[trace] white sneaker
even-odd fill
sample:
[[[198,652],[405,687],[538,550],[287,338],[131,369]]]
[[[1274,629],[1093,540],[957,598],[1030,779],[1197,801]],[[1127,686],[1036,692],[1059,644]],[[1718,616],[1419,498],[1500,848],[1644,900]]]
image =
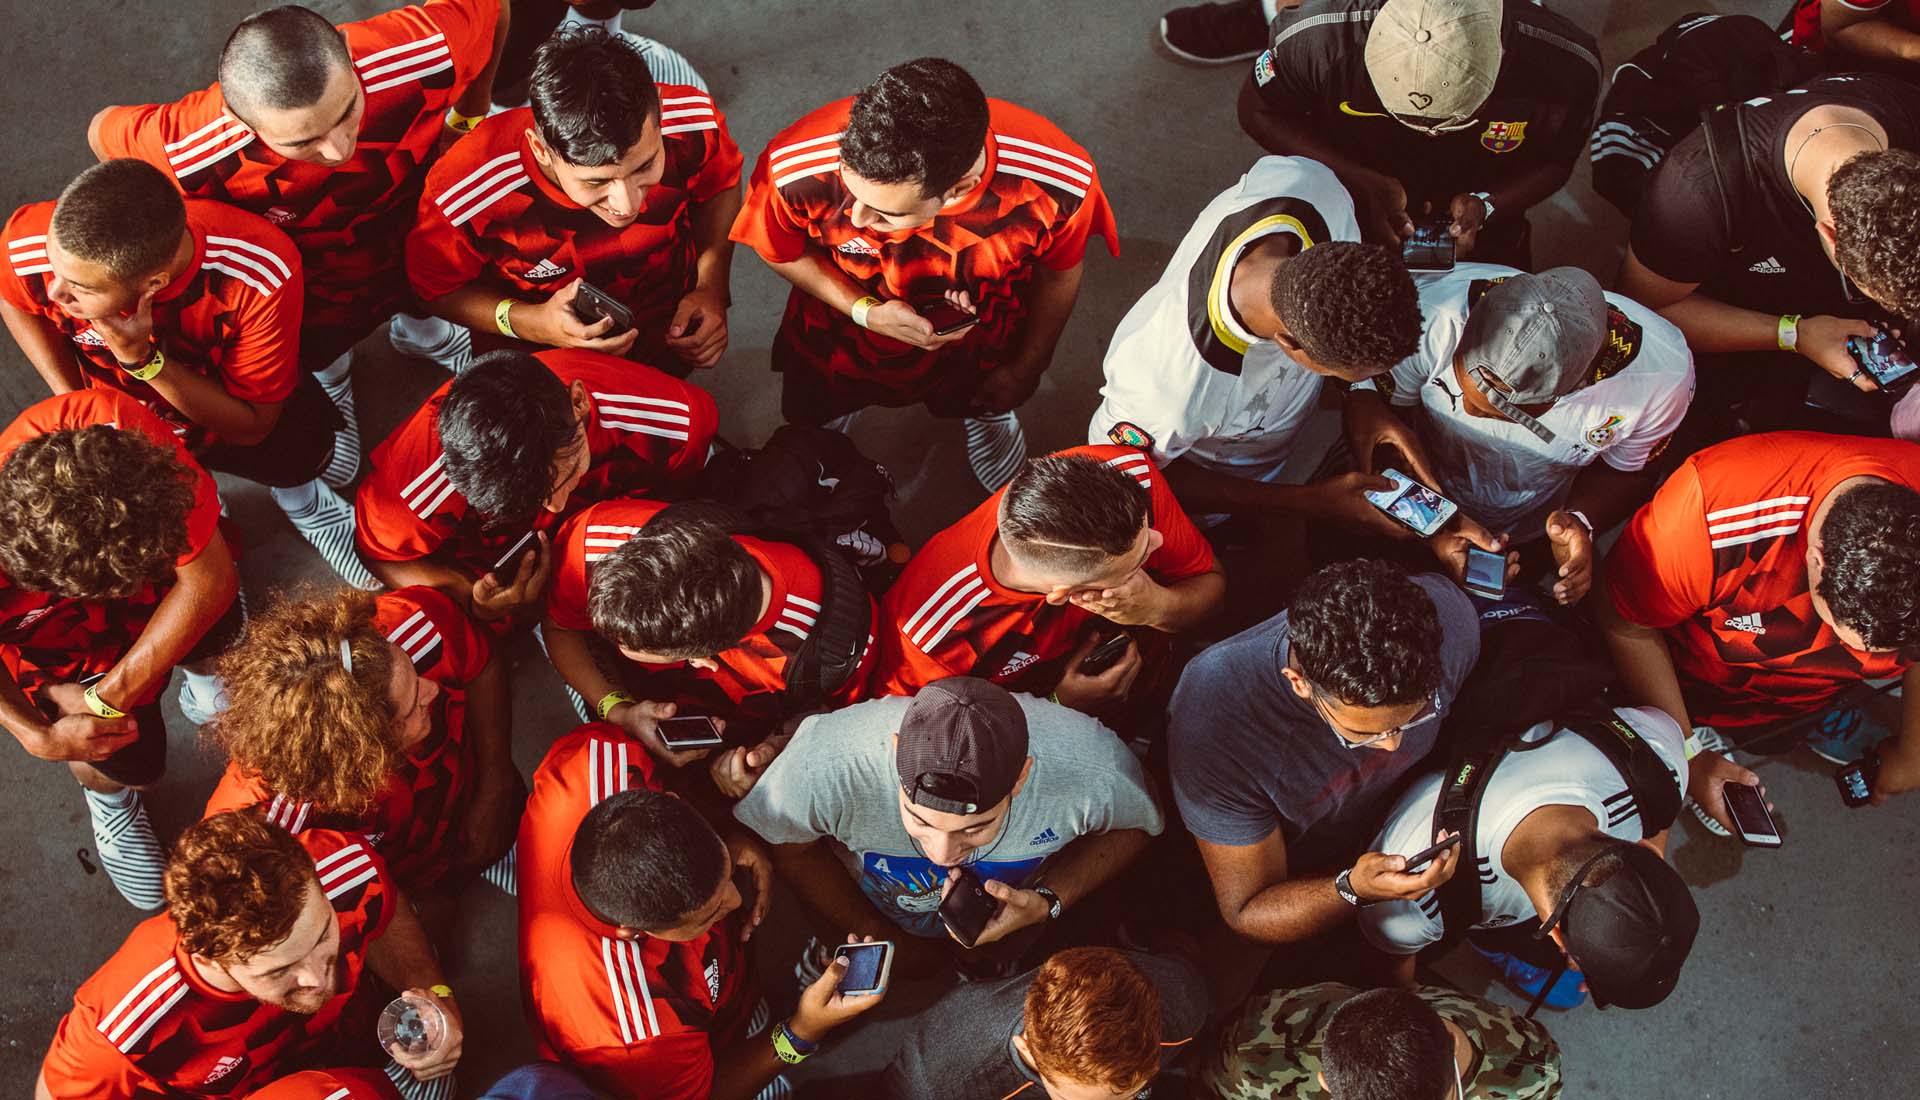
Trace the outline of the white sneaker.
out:
[[[471,333],[467,328],[439,318],[408,318],[404,315],[396,315],[389,323],[388,333],[391,346],[401,354],[433,361],[451,373],[458,374],[466,369],[473,357]],[[410,330],[417,326],[423,330],[425,337],[418,337]]]
[[[1010,411],[999,415],[964,418],[966,448],[969,462],[975,477],[989,493],[995,492],[1011,480],[1027,458],[1027,443],[1016,413]]]
[[[517,844],[500,859],[483,871],[482,878],[510,896],[517,896]]]
[[[651,74],[658,83],[689,85],[705,93],[709,90],[706,82],[685,56],[656,40],[629,32],[616,30],[617,34],[635,48],[647,63]]]
[[[316,377],[320,387],[340,412],[345,422],[344,427],[335,433],[334,453],[320,477],[325,483],[335,488],[343,488],[351,483],[359,468],[362,454],[362,447],[350,372],[346,372],[335,383]]]
[[[287,517],[297,531],[318,550],[323,559],[348,583],[363,590],[378,591],[384,587],[359,558],[355,549],[355,516],[352,506],[330,487],[319,483],[313,505],[297,513],[289,511]]]
[[[165,904],[164,886],[165,853],[156,836],[138,792],[128,788],[114,794],[101,794],[83,788],[92,828],[96,853],[111,882],[128,902],[141,910],[157,910]]]

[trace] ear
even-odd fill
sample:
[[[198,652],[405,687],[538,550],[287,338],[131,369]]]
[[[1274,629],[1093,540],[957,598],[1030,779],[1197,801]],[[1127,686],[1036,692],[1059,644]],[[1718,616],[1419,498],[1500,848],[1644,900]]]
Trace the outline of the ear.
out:
[[[544,168],[551,170],[557,158],[551,149],[547,146],[533,127],[528,127],[525,131],[531,153],[536,161]]]
[[[1578,967],[1570,952],[1563,929],[1557,926],[1548,933],[1550,937],[1562,953],[1567,958],[1569,967],[1577,970]]]
[[[571,406],[576,419],[584,421],[589,418],[593,410],[593,405],[586,385],[583,380],[577,379],[569,384],[569,397]]]
[[[642,664],[646,663],[640,653],[622,646],[618,646],[618,651],[623,657],[631,661]]]
[[[1030,1068],[1033,1064],[1033,1059],[1023,1032],[1014,1034],[1011,1038],[1012,1044],[1020,1057]]]
[[[1320,1071],[1316,1071],[1315,1076],[1319,1085],[1322,1090],[1327,1090],[1327,1084],[1324,1076],[1324,1072]]]
[[[1015,797],[1020,793],[1030,774],[1034,760],[1030,755],[1026,760],[1014,787],[1010,793],[1009,798]]]
[[[1311,698],[1312,692],[1312,685],[1301,673],[1289,666],[1283,666],[1280,671],[1297,697],[1306,700]]]
[[[1824,220],[1816,222],[1816,228],[1830,253],[1835,249],[1837,242],[1837,233],[1835,225],[1831,220]]]
[[[140,288],[141,293],[157,293],[172,282],[173,276],[171,272],[163,270],[147,276]]]
[[[1274,330],[1273,339],[1275,343],[1288,352],[1290,356],[1303,351],[1303,347],[1297,339],[1293,337],[1284,322],[1280,321]]]
[[[628,942],[639,941],[646,934],[623,925],[615,929],[614,938]]]

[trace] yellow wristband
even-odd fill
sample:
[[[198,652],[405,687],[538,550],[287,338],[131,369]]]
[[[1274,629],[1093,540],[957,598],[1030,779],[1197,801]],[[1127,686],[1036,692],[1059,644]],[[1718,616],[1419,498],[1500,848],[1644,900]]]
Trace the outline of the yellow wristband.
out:
[[[511,307],[518,301],[512,298],[504,298],[495,306],[494,317],[498,331],[502,334],[510,338],[518,339],[510,320]]]
[[[599,719],[605,721],[613,708],[619,704],[635,702],[633,697],[624,691],[616,690],[608,693],[598,701],[595,708]]]
[[[428,988],[430,992],[443,999],[451,999],[453,995],[452,989],[446,983],[439,983]]]
[[[1798,333],[1797,328],[1801,315],[1781,315],[1777,323],[1777,347],[1783,351],[1793,351],[1797,350]]]
[[[456,109],[450,108],[446,115],[445,122],[448,127],[462,133],[470,133],[486,116],[465,116],[459,113]]]
[[[139,381],[149,381],[160,373],[166,363],[163,351],[156,345],[153,349],[152,354],[146,362],[139,367],[133,368],[121,367],[129,376]]]
[[[851,307],[850,316],[854,323],[860,327],[868,328],[868,315],[873,307],[881,304],[881,300],[871,295],[860,298]]]
[[[116,719],[126,717],[124,712],[103,701],[97,693],[97,686],[89,685],[83,693],[83,702],[90,712],[99,718],[108,719]]]

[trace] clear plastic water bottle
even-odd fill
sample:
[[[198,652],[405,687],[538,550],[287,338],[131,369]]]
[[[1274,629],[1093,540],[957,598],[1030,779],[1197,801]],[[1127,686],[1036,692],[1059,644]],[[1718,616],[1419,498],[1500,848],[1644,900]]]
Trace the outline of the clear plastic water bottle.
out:
[[[427,1053],[439,1045],[446,1033],[446,1018],[442,1009],[432,999],[411,993],[404,993],[386,1005],[378,1022],[377,1031],[382,1050],[390,1053],[396,1043],[405,1054],[416,1055]]]

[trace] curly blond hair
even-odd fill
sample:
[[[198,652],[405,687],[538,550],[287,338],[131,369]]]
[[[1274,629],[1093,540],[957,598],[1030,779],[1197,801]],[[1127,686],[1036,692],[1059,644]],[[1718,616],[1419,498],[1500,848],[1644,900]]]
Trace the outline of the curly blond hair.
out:
[[[0,468],[0,568],[20,588],[80,600],[125,599],[138,593],[149,583],[169,583],[174,577],[174,561],[188,549],[188,519],[195,502],[193,476],[171,453],[137,433],[98,425],[49,433],[19,445]]]
[[[259,779],[275,793],[335,812],[359,813],[368,807],[403,759],[394,739],[395,719],[388,696],[395,650],[375,625],[375,597],[352,588],[323,594],[306,587],[250,619],[239,642],[219,660],[219,671],[230,699],[227,709],[202,732],[246,774]],[[342,641],[349,643],[352,659],[350,672],[340,650]]]
[[[317,881],[313,858],[289,833],[248,811],[236,810],[206,818],[183,831],[167,864],[163,880],[168,912],[175,924],[181,944],[190,954],[218,961],[241,961],[287,940],[305,907],[310,886]]]

